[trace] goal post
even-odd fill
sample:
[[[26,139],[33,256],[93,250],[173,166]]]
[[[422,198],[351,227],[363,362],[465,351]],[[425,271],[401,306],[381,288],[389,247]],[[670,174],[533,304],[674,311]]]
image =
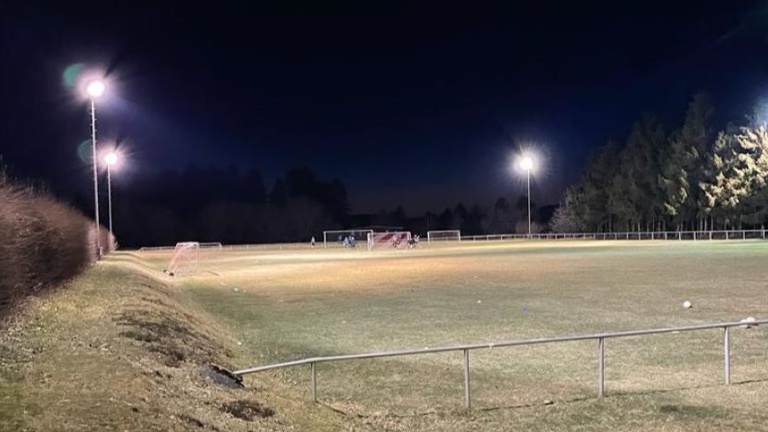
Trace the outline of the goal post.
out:
[[[407,245],[411,238],[411,231],[396,231],[392,232],[372,232],[367,235],[367,246],[369,251],[375,248],[380,248],[385,247],[396,248]]]
[[[178,242],[175,249],[168,266],[163,272],[171,276],[182,273],[188,273],[197,272],[199,265],[199,257],[200,243],[196,242]]]
[[[326,248],[336,246],[343,247],[343,240],[353,236],[356,241],[365,241],[367,238],[369,233],[373,233],[373,229],[350,229],[346,230],[329,230],[323,231],[323,247]]]
[[[201,242],[197,244],[199,244],[199,248],[202,249],[206,249],[221,250],[224,248],[223,247],[222,243],[218,242]]]
[[[428,244],[435,242],[461,241],[461,234],[460,230],[433,230],[427,232],[427,236]]]

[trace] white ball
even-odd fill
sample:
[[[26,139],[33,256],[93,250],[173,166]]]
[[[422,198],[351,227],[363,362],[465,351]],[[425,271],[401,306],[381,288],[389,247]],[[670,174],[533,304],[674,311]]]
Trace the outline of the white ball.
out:
[[[692,303],[691,302],[686,300],[686,301],[683,302],[683,307],[686,308],[690,308],[692,307]]]
[[[739,321],[741,323],[745,323],[747,324],[739,327],[744,328],[748,329],[752,327],[749,323],[752,323],[756,321],[754,317],[748,317]]]

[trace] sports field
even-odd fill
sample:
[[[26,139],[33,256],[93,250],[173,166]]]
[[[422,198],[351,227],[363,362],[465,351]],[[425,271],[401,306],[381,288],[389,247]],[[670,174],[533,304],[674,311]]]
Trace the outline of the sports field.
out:
[[[200,273],[175,278],[185,298],[223,320],[253,356],[252,366],[322,355],[342,354],[685,325],[738,320],[746,317],[765,318],[768,295],[768,241],[698,242],[551,241],[539,242],[482,243],[383,251],[306,249],[286,251],[201,251]],[[597,347],[594,341],[472,351],[472,403],[475,410],[538,406],[553,400],[557,410],[543,427],[571,427],[573,416],[606,416],[624,426],[638,419],[643,427],[680,415],[682,428],[721,424],[744,428],[767,420],[759,407],[768,401],[764,386],[751,390],[750,385],[768,380],[768,328],[732,330],[732,379],[737,385],[722,387],[722,330],[716,330],[607,340],[606,345],[606,402],[583,404],[595,396],[597,384]],[[458,352],[318,365],[318,391],[320,400],[346,413],[409,418],[410,426],[425,429],[420,414],[460,411],[463,401],[462,354]],[[307,366],[266,373],[286,381],[309,399],[309,371]],[[159,270],[165,265],[170,253],[142,254]],[[533,422],[548,413],[538,410],[524,416]],[[683,309],[684,300],[692,301],[693,308]],[[514,408],[503,416],[520,416]]]

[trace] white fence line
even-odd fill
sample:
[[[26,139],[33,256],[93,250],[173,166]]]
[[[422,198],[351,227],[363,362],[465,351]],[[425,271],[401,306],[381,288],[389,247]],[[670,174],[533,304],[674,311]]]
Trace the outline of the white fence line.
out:
[[[552,233],[522,234],[497,234],[462,236],[461,241],[521,240],[525,239],[540,240],[568,239],[595,240],[733,240],[766,239],[766,229],[757,230],[721,230],[699,231],[666,231],[632,232],[594,233]]]
[[[552,240],[561,239],[584,240],[731,240],[766,239],[766,229],[758,230],[721,230],[699,231],[662,231],[640,232],[590,233],[550,233],[522,234],[494,234],[461,236],[456,239],[432,239],[432,242],[469,241],[489,241],[512,240]],[[310,248],[309,242],[304,243],[262,244],[243,244],[223,245],[217,242],[210,243],[200,243],[201,249],[253,250],[265,250],[270,249],[285,250]],[[174,250],[175,246],[162,246],[158,247],[142,247],[137,251],[141,252]]]
[[[464,393],[464,404],[467,409],[471,409],[470,371],[469,352],[473,350],[528,345],[534,345],[589,340],[597,340],[598,366],[597,397],[605,397],[605,339],[618,338],[677,332],[684,332],[715,329],[723,329],[723,362],[724,384],[731,385],[731,368],[730,327],[744,327],[749,328],[764,324],[768,324],[768,320],[756,320],[748,323],[742,322],[729,322],[677,327],[590,334],[573,336],[504,341],[500,342],[393,351],[317,357],[243,369],[231,373],[238,376],[275,369],[305,365],[310,365],[311,385],[311,394],[314,402],[318,401],[317,390],[316,364],[319,363],[378,358],[439,353],[457,351],[463,351]]]

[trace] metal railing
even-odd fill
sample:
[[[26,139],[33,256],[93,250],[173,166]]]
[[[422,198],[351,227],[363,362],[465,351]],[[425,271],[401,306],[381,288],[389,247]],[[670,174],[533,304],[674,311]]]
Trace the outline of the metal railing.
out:
[[[589,233],[548,233],[520,234],[497,234],[462,236],[461,241],[496,240],[520,240],[527,239],[542,240],[565,239],[598,240],[731,240],[766,239],[766,229],[756,230],[719,230],[697,231],[664,231]]]
[[[316,364],[321,363],[389,357],[393,357],[459,351],[463,351],[464,399],[464,404],[467,409],[471,409],[470,367],[470,351],[482,349],[567,342],[589,340],[597,340],[598,362],[597,397],[605,397],[605,339],[650,335],[677,332],[683,332],[714,329],[723,329],[723,346],[724,380],[726,385],[731,385],[730,336],[730,327],[752,327],[764,324],[768,324],[768,320],[758,320],[750,322],[730,322],[668,328],[626,331],[573,336],[504,341],[500,342],[406,350],[317,357],[255,367],[234,371],[233,374],[240,376],[274,369],[305,365],[310,366],[312,400],[317,403],[317,383]]]

